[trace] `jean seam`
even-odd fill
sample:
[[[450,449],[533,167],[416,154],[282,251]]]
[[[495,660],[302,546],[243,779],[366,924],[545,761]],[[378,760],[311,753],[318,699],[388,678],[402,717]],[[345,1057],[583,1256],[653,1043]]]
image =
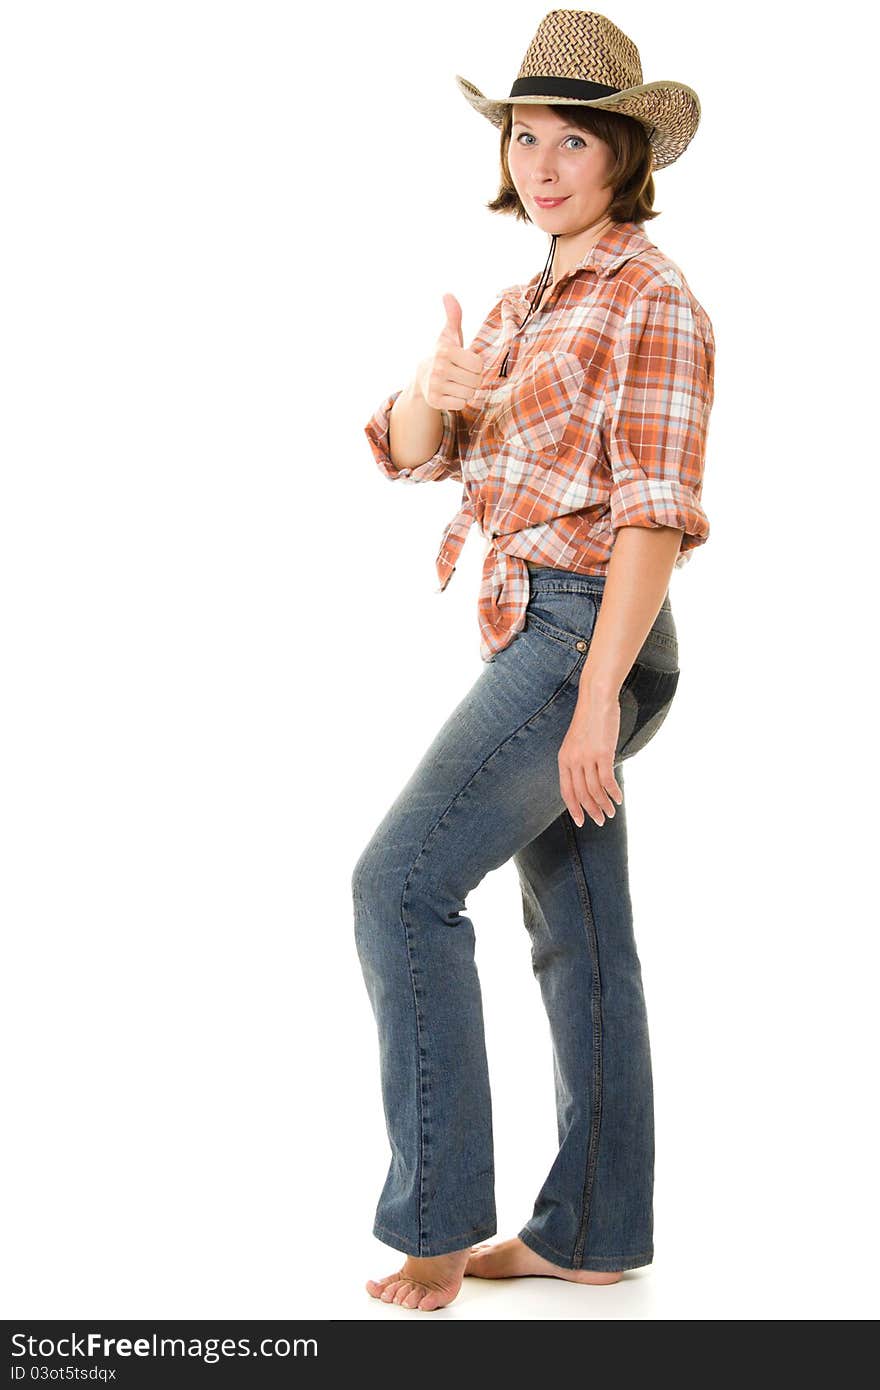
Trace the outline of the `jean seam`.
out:
[[[409,925],[406,919],[404,907],[404,898],[409,876],[407,876],[401,900],[401,921],[403,928],[412,993],[416,1028],[416,1046],[418,1062],[419,1120],[419,1201],[418,1222],[416,1242],[420,1252],[422,1248],[423,1238],[423,1203],[425,1160],[425,1134],[424,1111],[425,1076],[423,1068],[422,1023],[415,972],[413,965],[412,945]]]
[[[621,1263],[629,1263],[635,1260],[640,1261],[648,1259],[653,1259],[655,1251],[653,1245],[646,1250],[627,1253],[617,1253],[610,1255],[589,1257],[594,1263],[600,1261],[605,1264],[614,1265]],[[524,1231],[538,1244],[559,1255],[565,1260],[569,1259],[568,1253],[560,1250],[547,1240],[545,1236],[537,1234],[528,1224],[520,1231],[520,1240]],[[572,1265],[571,1268],[586,1268],[583,1265],[579,1266]]]
[[[495,1223],[482,1223],[459,1233],[452,1233],[443,1237],[444,1241],[462,1239],[469,1237],[473,1237],[474,1233],[481,1231],[486,1224],[491,1225]],[[409,1238],[400,1233],[393,1230],[382,1222],[376,1222],[374,1229],[393,1236],[398,1240],[409,1243]]]
[[[601,1125],[604,1081],[603,1064],[602,997],[598,939],[582,858],[571,821],[567,816],[564,821],[569,853],[582,906],[593,971],[591,999],[593,1050],[591,1123],[584,1182],[581,1221],[572,1258],[577,1266],[582,1257],[591,1210]]]
[[[483,760],[479,766],[475,768],[454,795],[428,831],[408,873],[404,885],[404,897],[410,879],[430,840],[452,809],[454,805],[491,760],[514,738],[538,719],[565,692],[574,671],[582,660],[579,653],[563,680],[559,682],[553,692],[545,702],[525,720],[508,734]]]
[[[431,839],[455,804],[487,764],[515,737],[541,716],[567,689],[572,674],[582,659],[580,654],[562,681],[544,703],[500,742],[483,760],[456,792],[448,804],[428,831],[404,881],[401,895],[400,910],[401,921],[404,931],[416,1019],[419,1072],[419,1126],[420,1132],[419,1211],[417,1241],[420,1250],[423,1242],[423,1218],[425,1159],[425,1130],[424,1109],[425,1077],[422,1060],[421,1021],[411,945],[411,929],[407,914],[407,896],[411,878]]]
[[[530,596],[537,596],[546,593],[560,593],[587,594],[591,596],[599,596],[603,594],[605,587],[603,583],[598,585],[587,582],[588,577],[584,576],[584,583],[573,583],[562,581],[532,580],[530,588]]]

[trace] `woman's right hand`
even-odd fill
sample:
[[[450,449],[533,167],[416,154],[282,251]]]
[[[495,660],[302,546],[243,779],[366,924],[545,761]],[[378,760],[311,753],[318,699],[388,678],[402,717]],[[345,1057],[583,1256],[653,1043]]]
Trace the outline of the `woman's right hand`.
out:
[[[457,411],[472,400],[480,387],[482,378],[482,359],[480,353],[464,349],[461,324],[462,316],[461,306],[453,295],[447,293],[443,298],[447,319],[437,341],[433,354],[420,363],[415,378],[416,385],[426,404],[437,410]]]

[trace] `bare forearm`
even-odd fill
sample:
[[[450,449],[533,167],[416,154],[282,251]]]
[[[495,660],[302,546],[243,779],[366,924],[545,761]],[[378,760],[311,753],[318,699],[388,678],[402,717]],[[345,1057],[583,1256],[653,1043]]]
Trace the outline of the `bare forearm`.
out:
[[[414,380],[399,395],[392,408],[389,419],[389,445],[392,461],[396,468],[411,468],[423,463],[434,456],[438,449],[443,435],[443,419],[441,410],[433,408],[426,403]]]
[[[593,694],[616,699],[623,683],[657,616],[666,594],[683,533],[681,529],[666,527],[655,528],[632,526],[619,529],[608,565],[601,603],[587,658],[580,679],[581,692],[588,686]]]

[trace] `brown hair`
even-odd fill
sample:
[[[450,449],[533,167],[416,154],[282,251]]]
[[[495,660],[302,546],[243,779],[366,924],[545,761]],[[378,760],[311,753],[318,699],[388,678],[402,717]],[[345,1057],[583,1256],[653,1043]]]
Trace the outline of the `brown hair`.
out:
[[[611,149],[615,162],[607,186],[614,188],[614,195],[606,213],[614,222],[631,221],[642,223],[659,215],[653,208],[654,196],[652,149],[646,127],[634,118],[600,108],[547,104],[552,112],[605,142]],[[507,157],[512,131],[514,106],[512,102],[506,107],[501,130],[501,186],[495,199],[486,205],[489,211],[515,215],[518,220],[532,222],[511,180]]]

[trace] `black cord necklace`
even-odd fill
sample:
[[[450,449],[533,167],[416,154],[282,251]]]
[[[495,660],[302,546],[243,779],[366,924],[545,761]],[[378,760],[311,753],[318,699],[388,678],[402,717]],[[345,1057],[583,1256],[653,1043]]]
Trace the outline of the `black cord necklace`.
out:
[[[545,287],[545,279],[551,271],[556,244],[558,234],[553,234],[548,258],[535,291],[532,303],[520,329],[524,327],[540,300]],[[507,366],[513,344],[511,344],[502,363],[499,375],[503,377],[508,377]]]

